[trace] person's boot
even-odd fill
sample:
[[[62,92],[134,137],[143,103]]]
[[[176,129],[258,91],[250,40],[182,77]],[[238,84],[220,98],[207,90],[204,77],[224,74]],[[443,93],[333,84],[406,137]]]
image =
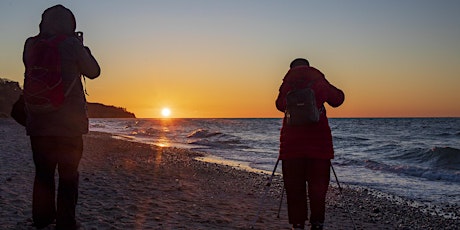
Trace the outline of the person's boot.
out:
[[[311,223],[311,228],[309,229],[314,230],[323,230],[323,223]]]
[[[292,229],[292,230],[303,229],[304,229],[305,225],[304,227],[304,224],[293,224]]]

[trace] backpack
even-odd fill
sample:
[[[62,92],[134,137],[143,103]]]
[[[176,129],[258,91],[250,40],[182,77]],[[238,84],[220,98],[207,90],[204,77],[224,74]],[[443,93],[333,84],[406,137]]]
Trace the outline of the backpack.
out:
[[[60,35],[49,38],[37,38],[38,40],[32,46],[27,57],[26,68],[24,83],[24,100],[27,111],[34,113],[46,113],[58,110],[64,102],[65,97],[69,94],[71,89],[77,80],[75,79],[65,94],[62,78],[61,63],[61,58],[58,45],[68,37],[65,35]]]
[[[319,122],[320,116],[322,112],[322,108],[318,109],[316,102],[315,92],[311,89],[311,85],[313,84],[315,80],[312,80],[306,88],[299,89],[295,88],[287,93],[286,98],[286,106],[285,115],[287,124],[291,126],[297,126],[306,125]]]

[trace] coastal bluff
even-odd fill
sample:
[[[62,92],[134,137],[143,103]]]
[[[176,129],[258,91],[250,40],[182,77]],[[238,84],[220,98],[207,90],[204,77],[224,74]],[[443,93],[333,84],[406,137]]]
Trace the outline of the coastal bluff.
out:
[[[88,110],[88,117],[91,118],[136,118],[135,114],[128,111],[125,108],[106,105],[99,103],[92,103],[88,102],[87,104]]]
[[[22,90],[18,82],[17,82],[2,78],[0,78],[0,118],[6,118],[10,117],[10,113],[12,106],[22,93]],[[136,118],[135,114],[128,111],[124,108],[110,105],[106,105],[99,103],[94,103],[88,102],[87,105],[89,118]]]

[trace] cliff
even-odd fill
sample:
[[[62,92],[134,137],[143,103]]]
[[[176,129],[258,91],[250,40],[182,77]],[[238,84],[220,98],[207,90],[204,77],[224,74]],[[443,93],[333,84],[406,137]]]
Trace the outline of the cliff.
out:
[[[18,82],[11,81],[7,79],[4,79],[0,78],[0,118],[10,117],[11,108],[14,103],[19,97],[22,92],[22,90],[20,87]]]
[[[118,107],[105,105],[100,103],[91,103],[87,102],[88,110],[88,116],[91,118],[135,118],[135,114],[127,111],[125,108]]]
[[[0,78],[0,118],[10,117],[10,112],[13,104],[19,97],[22,92],[18,82],[16,82],[6,79]],[[125,108],[118,107],[106,105],[99,103],[88,103],[88,116],[91,118],[135,118],[135,114],[127,111]]]

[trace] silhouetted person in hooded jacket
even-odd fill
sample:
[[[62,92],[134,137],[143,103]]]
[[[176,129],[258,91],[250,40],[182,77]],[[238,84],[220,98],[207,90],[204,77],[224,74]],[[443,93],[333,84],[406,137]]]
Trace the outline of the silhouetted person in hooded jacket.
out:
[[[334,156],[331,130],[329,126],[327,115],[323,104],[326,103],[333,107],[338,107],[344,102],[344,93],[340,90],[328,82],[325,77],[318,69],[311,67],[306,59],[299,58],[292,61],[289,70],[283,80],[276,102],[276,106],[279,111],[285,112],[286,108],[286,96],[289,91],[307,87],[311,82],[311,88],[315,93],[317,107],[322,110],[319,121],[316,123],[299,126],[288,126],[286,117],[284,118],[280,136],[280,151],[279,158],[282,162],[283,178],[287,196],[288,211],[289,223],[293,225],[293,229],[304,229],[306,220],[308,220],[307,191],[306,183],[308,183],[308,195],[311,213],[310,217],[311,229],[323,229],[325,217],[325,200],[330,178],[330,172],[331,160]]]
[[[58,45],[61,61],[64,90],[69,92],[60,108],[56,111],[41,114],[26,110],[27,116],[26,127],[27,133],[30,137],[35,167],[35,177],[33,189],[32,213],[34,224],[38,229],[46,227],[54,222],[56,223],[56,229],[79,229],[79,224],[76,220],[75,211],[78,194],[79,177],[78,168],[83,150],[83,142],[82,135],[88,132],[88,120],[86,108],[86,100],[81,79],[81,74],[93,80],[100,75],[100,67],[88,48],[83,45],[83,38],[75,34],[76,24],[75,17],[71,11],[61,5],[57,5],[45,10],[42,15],[42,19],[39,26],[39,35],[26,39],[23,55],[23,59],[26,69],[31,67],[29,62],[32,48],[39,39],[50,38],[60,35],[69,36]],[[59,178],[57,201],[55,197],[55,171],[57,167]]]

